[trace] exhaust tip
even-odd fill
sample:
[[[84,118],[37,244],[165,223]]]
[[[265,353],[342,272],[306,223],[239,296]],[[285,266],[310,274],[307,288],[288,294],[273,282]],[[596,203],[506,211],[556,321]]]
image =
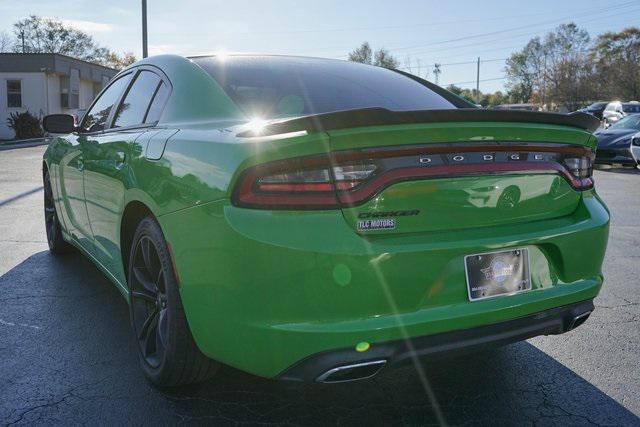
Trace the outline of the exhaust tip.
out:
[[[371,378],[376,375],[379,371],[387,362],[386,360],[377,360],[366,362],[341,366],[328,370],[316,379],[317,382],[328,383],[337,383],[360,380]]]
[[[592,311],[587,311],[573,318],[569,326],[568,330],[572,330],[583,324],[589,317],[591,315]]]

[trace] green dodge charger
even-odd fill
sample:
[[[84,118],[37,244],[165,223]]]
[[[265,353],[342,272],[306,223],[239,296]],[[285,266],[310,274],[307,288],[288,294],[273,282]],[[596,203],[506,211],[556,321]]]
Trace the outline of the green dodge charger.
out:
[[[144,59],[121,71],[100,94],[78,124],[68,115],[45,116],[44,128],[55,135],[43,157],[44,211],[49,248],[55,255],[75,248],[91,259],[117,287],[130,306],[130,319],[143,371],[155,385],[171,386],[209,379],[223,363],[263,377],[332,383],[367,378],[388,367],[454,351],[473,350],[543,335],[565,333],[586,321],[603,281],[601,269],[608,238],[609,212],[594,189],[592,170],[598,121],[590,115],[484,110],[427,81],[407,73],[338,60],[261,55],[183,57],[167,55]]]

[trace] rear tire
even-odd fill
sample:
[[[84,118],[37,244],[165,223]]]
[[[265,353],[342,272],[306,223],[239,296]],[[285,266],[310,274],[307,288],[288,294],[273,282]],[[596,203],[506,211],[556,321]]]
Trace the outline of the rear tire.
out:
[[[130,317],[141,366],[147,378],[156,386],[169,387],[204,381],[212,377],[219,368],[219,364],[205,356],[198,348],[190,331],[180,297],[177,280],[163,234],[157,222],[151,217],[146,217],[138,224],[131,247],[128,268],[128,276],[130,303]]]
[[[45,171],[43,176],[44,198],[44,206],[45,228],[47,237],[47,241],[50,252],[56,255],[70,252],[73,248],[69,243],[64,240],[62,233],[62,228],[55,207],[53,193],[50,180],[49,172]]]

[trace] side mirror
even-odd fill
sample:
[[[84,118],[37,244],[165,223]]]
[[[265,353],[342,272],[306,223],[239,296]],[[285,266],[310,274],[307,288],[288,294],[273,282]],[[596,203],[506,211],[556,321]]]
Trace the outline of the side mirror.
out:
[[[64,134],[73,133],[76,129],[74,116],[65,114],[51,114],[53,115],[48,115],[43,118],[43,127],[45,131],[51,133]]]

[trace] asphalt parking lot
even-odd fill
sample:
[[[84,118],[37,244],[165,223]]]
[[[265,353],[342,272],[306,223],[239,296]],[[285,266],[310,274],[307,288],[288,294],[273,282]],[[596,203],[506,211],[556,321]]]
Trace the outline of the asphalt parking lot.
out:
[[[512,425],[640,425],[640,182],[640,171],[614,169],[596,172],[597,188],[612,211],[611,235],[604,269],[605,285],[596,302],[596,311],[582,327],[565,335],[538,338],[468,357],[433,361],[425,366],[428,383],[436,400],[430,399],[412,366],[391,371],[368,381],[336,385],[309,385],[277,382],[254,377],[225,367],[212,382],[168,391],[158,391],[147,383],[137,365],[134,345],[131,341],[127,305],[118,292],[88,260],[76,253],[59,258],[48,255],[42,211],[41,157],[45,146],[0,151],[0,424],[172,424],[186,422],[226,425],[244,424],[343,425],[507,424]]]

